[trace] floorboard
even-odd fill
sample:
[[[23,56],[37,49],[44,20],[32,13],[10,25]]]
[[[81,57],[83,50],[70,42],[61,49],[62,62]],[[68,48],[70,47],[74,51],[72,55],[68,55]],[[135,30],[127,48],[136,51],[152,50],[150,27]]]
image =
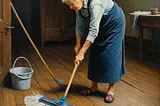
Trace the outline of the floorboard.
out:
[[[108,84],[99,83],[99,89],[102,95],[88,96],[81,96],[78,91],[82,88],[91,86],[91,81],[87,80],[88,58],[88,52],[86,53],[85,58],[82,64],[78,68],[74,78],[69,92],[67,97],[66,102],[75,106],[134,106],[160,106],[160,67],[159,63],[155,62],[155,61],[144,58],[145,59],[139,59],[138,54],[138,49],[131,46],[126,46],[126,64],[127,74],[124,75],[121,81],[115,84],[115,99],[114,103],[110,104],[104,103],[103,98],[107,90]],[[22,91],[16,90],[12,88],[8,88],[4,86],[0,86],[0,106],[25,106],[23,102],[25,96],[31,95],[34,93],[43,95],[51,97],[59,100],[64,95],[65,89],[57,84],[52,77],[38,56],[36,52],[30,44],[22,42],[14,43],[14,47],[12,52],[13,56],[13,63],[16,58],[20,56],[24,56],[28,59],[31,64],[34,71],[31,82],[31,88],[27,90]],[[43,47],[38,48],[40,52],[48,66],[55,75],[61,82],[65,87],[68,83],[74,67],[74,62],[75,54],[73,50],[74,46],[72,42],[67,41],[65,42],[55,43],[51,43]],[[19,67],[29,67],[26,61],[18,60],[15,67],[21,66]],[[3,77],[0,72],[0,81],[2,82]],[[24,43],[23,45],[20,43]]]

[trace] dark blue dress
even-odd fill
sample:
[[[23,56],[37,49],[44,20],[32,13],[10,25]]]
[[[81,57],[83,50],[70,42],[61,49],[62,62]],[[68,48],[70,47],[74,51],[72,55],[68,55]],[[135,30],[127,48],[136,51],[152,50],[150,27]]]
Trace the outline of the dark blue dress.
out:
[[[112,9],[110,10],[108,14],[103,16],[101,20],[98,36],[95,40],[93,44],[91,45],[90,52],[89,62],[88,71],[88,79],[89,79],[96,82],[109,83],[114,83],[120,81],[122,75],[126,73],[125,64],[124,46],[124,42],[125,24],[125,17],[123,12],[121,8],[115,3]]]

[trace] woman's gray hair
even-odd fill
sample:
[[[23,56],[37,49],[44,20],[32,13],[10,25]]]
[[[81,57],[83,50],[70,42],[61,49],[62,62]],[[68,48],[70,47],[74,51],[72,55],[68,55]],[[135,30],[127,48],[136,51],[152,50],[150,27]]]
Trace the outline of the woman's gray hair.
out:
[[[63,4],[64,2],[65,4],[66,0],[61,0]]]
[[[68,4],[72,4],[76,1],[78,0],[60,0],[63,2],[61,3],[66,3],[67,1]]]

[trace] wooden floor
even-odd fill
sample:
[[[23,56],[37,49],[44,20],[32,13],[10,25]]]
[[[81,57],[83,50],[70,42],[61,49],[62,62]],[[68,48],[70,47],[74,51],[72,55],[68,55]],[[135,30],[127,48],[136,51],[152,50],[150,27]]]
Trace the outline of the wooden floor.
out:
[[[86,54],[85,59],[79,68],[73,80],[73,84],[67,98],[66,102],[75,106],[160,106],[160,67],[159,63],[157,63],[148,59],[138,59],[138,48],[135,49],[131,46],[126,46],[126,58],[127,74],[123,76],[120,82],[116,83],[115,88],[115,99],[114,103],[110,104],[104,103],[102,95],[92,96],[81,96],[76,92],[82,87],[90,87],[91,82],[87,78],[87,65],[88,53]],[[30,62],[34,70],[34,74],[32,77],[31,87],[29,90],[21,91],[15,90],[11,88],[3,86],[0,87],[0,106],[25,106],[23,102],[25,96],[32,94],[32,92],[39,92],[40,94],[49,96],[55,99],[60,99],[63,95],[65,90],[56,83],[48,72],[33,48],[22,42],[18,44],[13,43],[13,61],[19,56],[25,56]],[[39,47],[39,50],[46,62],[49,67],[60,81],[65,85],[68,83],[70,76],[74,66],[73,62],[74,60],[73,43],[65,42],[61,42],[59,43],[54,43],[48,44],[43,48]],[[108,84],[99,84],[99,88],[103,95],[107,90]],[[28,66],[26,62],[22,59],[17,61],[16,65],[21,67]],[[2,81],[2,75],[1,78]]]

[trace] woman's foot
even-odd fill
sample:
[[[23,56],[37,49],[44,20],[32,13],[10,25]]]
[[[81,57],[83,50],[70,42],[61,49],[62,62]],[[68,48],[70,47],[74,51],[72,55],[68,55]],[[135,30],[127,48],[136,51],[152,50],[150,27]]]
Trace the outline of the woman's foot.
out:
[[[86,96],[95,95],[99,93],[99,90],[98,89],[94,90],[93,90],[90,88],[85,88],[81,90],[80,93],[81,95]]]
[[[98,83],[93,81],[92,82],[92,87],[90,88],[85,88],[80,91],[80,94],[84,96],[93,95],[100,93],[99,92],[98,87]]]
[[[104,98],[104,101],[107,103],[112,103],[114,100],[114,90],[113,85],[115,84],[110,84],[106,95]]]
[[[114,100],[114,95],[112,94],[106,94],[105,98],[104,96],[104,101],[107,103],[112,103]]]

